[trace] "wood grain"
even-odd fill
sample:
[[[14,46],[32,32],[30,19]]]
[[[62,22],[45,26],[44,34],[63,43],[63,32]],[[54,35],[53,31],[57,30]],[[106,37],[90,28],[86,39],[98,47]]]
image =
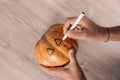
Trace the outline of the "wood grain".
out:
[[[39,68],[35,58],[34,55],[34,46],[36,42],[45,32],[50,26],[56,23],[64,23],[66,18],[66,17],[75,16],[79,15],[81,11],[85,11],[86,15],[98,24],[108,27],[113,26],[120,25],[120,0],[97,0],[99,1],[93,0],[0,0],[0,80],[53,80],[62,80],[58,78],[50,76]],[[102,42],[88,42],[80,40],[78,41],[79,47],[79,49],[77,53],[77,58],[80,65],[83,65],[83,69],[88,79],[89,80],[120,80],[120,42],[110,42],[106,43]]]

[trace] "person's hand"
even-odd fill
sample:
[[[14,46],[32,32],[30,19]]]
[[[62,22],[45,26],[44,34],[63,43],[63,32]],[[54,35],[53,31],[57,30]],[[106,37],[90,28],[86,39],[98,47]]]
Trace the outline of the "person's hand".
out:
[[[64,25],[63,29],[63,33],[66,34],[67,32],[67,36],[70,38],[79,39],[90,41],[106,41],[107,39],[107,29],[98,25],[88,18],[89,17],[84,16],[82,19],[75,28],[74,30],[69,30],[70,26],[74,23],[77,18],[78,17],[71,17],[67,18],[67,19]]]
[[[53,76],[56,76],[61,78],[65,80],[86,80],[85,76],[82,70],[79,66],[76,59],[76,55],[74,50],[72,48],[69,52],[70,63],[67,65],[63,67],[54,68],[50,68],[40,65],[40,68],[44,71]]]

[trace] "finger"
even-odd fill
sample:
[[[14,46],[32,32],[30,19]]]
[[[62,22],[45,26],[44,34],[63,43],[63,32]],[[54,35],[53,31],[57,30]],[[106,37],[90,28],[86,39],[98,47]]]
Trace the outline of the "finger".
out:
[[[73,23],[74,23],[77,18],[78,17],[68,17],[63,27],[63,33],[65,34]],[[79,26],[85,26],[86,24],[90,19],[85,16],[84,16],[80,21],[78,25]]]
[[[82,30],[83,27],[80,25],[78,25],[74,28],[78,30]]]
[[[76,54],[74,49],[70,49],[69,52],[70,64],[76,64]]]
[[[74,50],[73,49],[69,51],[69,55],[70,61],[69,69],[73,71],[73,72],[77,72],[79,70],[79,66],[77,60],[76,59],[76,55]]]
[[[63,27],[63,33],[65,34],[68,30],[72,24],[73,24],[76,19],[76,17],[68,17],[66,20],[66,21]]]
[[[83,27],[78,25],[72,30],[77,30],[82,31],[83,29]]]
[[[71,25],[70,25],[69,21],[66,21],[63,27],[63,33],[65,34],[68,30]]]

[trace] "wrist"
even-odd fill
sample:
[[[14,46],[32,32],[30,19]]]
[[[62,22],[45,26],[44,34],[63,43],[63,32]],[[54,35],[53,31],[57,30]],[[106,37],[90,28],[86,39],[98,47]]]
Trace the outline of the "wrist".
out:
[[[100,27],[100,33],[99,31],[100,35],[99,33],[100,37],[99,35],[100,40],[99,38],[100,41],[105,41],[105,42],[109,41],[109,36],[110,38],[109,33],[110,35],[109,28],[105,27]]]

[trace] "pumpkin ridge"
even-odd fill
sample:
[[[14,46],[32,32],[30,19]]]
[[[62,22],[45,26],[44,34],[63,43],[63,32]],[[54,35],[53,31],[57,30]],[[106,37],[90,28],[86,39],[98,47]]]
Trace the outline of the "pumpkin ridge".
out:
[[[64,54],[61,55],[64,56],[67,60],[68,58],[68,61],[64,64],[66,64],[70,61],[69,60],[68,56],[66,56],[64,52],[62,52],[57,48],[50,43],[47,39],[47,36],[45,36],[44,41],[48,44],[50,44],[48,45],[52,47],[50,48],[55,48],[53,49],[58,51],[56,52],[64,53]],[[61,64],[60,66],[62,66]],[[50,37],[49,36],[49,38],[50,38]],[[52,38],[51,37],[51,39],[52,39]]]
[[[55,66],[54,64],[58,64],[58,65],[59,66],[63,66],[63,64],[66,64],[70,61],[66,59],[68,58],[64,55],[61,56],[65,56],[64,57],[67,61],[63,63],[62,61],[62,64],[59,64],[57,63],[59,62],[53,61],[54,62],[47,60],[47,64],[48,66],[53,65],[50,67]],[[41,49],[40,45],[39,47],[38,45],[42,43],[38,41],[37,47],[36,45],[37,51],[42,52],[40,51]],[[39,61],[41,65],[42,64],[46,65],[46,62],[45,64],[43,60],[41,61],[42,60]],[[37,54],[38,54],[36,57],[37,59],[41,58],[40,54],[36,53]],[[42,58],[47,58],[44,56],[42,56]],[[46,42],[46,40],[42,40],[45,42]],[[50,44],[48,45],[52,47]],[[58,49],[57,52],[59,53]],[[44,37],[44,39],[45,39],[45,38]],[[52,63],[51,64],[51,62],[52,62]]]
[[[76,46],[78,46],[74,43],[76,43],[76,40],[68,38],[64,41],[61,42],[63,36],[64,36],[62,28],[63,28],[63,24],[54,24],[56,25],[52,25],[44,34],[41,38],[36,44],[35,49],[35,54],[37,59],[40,65],[41,64],[45,66],[52,67],[63,66],[69,62],[70,61],[69,58],[68,54],[69,50],[70,49],[72,48],[76,50],[75,47]]]
[[[45,41],[47,43],[53,48],[58,51],[62,53],[63,53],[65,52],[61,52],[59,48],[52,45],[49,41],[48,39],[47,41],[48,36],[46,36]],[[49,39],[52,39],[50,36]],[[66,57],[67,57],[67,56],[66,55]]]
[[[45,36],[48,43],[49,42],[49,44],[51,44],[52,45],[52,43],[50,41],[51,40],[53,43],[54,39],[56,39],[55,37],[53,37],[51,35],[48,34],[51,34],[54,35],[54,33],[53,33],[53,29],[59,28],[58,29],[60,29],[60,32],[58,31],[59,33],[58,33],[59,38],[57,38],[63,40],[61,39],[63,36],[60,36],[63,31],[61,31],[63,24],[56,24],[50,27],[48,31],[49,33],[46,34]],[[59,49],[61,47],[58,45],[57,46],[54,46],[54,45],[52,47],[55,47],[57,51],[58,50],[59,52],[63,53],[66,57],[68,57],[65,52],[64,52],[65,50],[64,51],[61,51],[61,49]],[[61,43],[60,45],[63,44],[63,41]],[[49,39],[51,39],[49,40]],[[68,45],[68,43],[67,44]],[[56,25],[57,25],[57,26]]]
[[[58,24],[58,26],[57,27],[53,25],[52,27],[50,27],[50,29],[49,29],[49,33],[48,33],[45,35],[46,38],[45,39],[47,40],[47,42],[49,42],[49,44],[51,44],[53,48],[53,47],[56,48],[56,50],[58,50],[60,52],[63,53],[65,56],[68,57],[68,54],[65,53],[64,51],[66,51],[66,49],[75,48],[74,44],[73,44],[74,41],[71,39],[70,38],[67,38],[66,40],[61,42],[60,46],[57,45],[56,47],[54,44],[52,45],[52,43],[51,42],[53,42],[55,38],[56,39],[56,37],[50,35],[55,35],[52,33],[53,32],[53,30],[50,30],[51,28],[58,28],[58,29],[62,29],[63,24]],[[58,39],[61,39],[62,40],[61,38],[65,35],[59,36],[63,31],[60,31],[60,33],[58,33]],[[68,46],[66,48],[64,48],[64,45]],[[69,44],[69,42],[73,42]],[[62,50],[61,47],[64,49]],[[63,45],[61,46],[61,45]],[[57,24],[56,24],[57,25]],[[68,40],[69,39],[69,40]],[[70,41],[69,40],[70,40]],[[73,47],[72,47],[73,46]],[[67,52],[68,53],[68,52]]]
[[[67,59],[69,57],[67,56],[66,56],[64,51],[60,51],[62,50],[58,48],[60,48],[58,45],[57,47],[52,45],[50,41],[46,39],[45,39],[48,44],[49,44],[59,52],[64,54],[64,57],[65,55]],[[54,39],[52,38],[48,36],[45,36],[48,38],[49,37],[49,39]],[[62,41],[61,45],[63,43]]]
[[[55,49],[62,53],[67,57],[69,56],[65,54],[64,51],[61,50],[61,48],[60,48],[61,46],[53,46],[52,43],[50,42],[50,40],[47,39],[51,39],[51,41],[54,41],[54,39],[51,36],[46,35],[46,39],[48,43],[52,45],[52,47],[55,47]],[[66,41],[63,41],[61,42],[61,45],[63,44],[67,46],[69,46],[70,50],[71,48],[75,48],[77,50],[77,43],[75,42],[75,43],[71,43],[72,46],[69,46],[69,42],[67,41],[68,40],[68,38],[66,39]],[[73,40],[71,40],[73,42]],[[72,47],[73,46],[73,47]]]

